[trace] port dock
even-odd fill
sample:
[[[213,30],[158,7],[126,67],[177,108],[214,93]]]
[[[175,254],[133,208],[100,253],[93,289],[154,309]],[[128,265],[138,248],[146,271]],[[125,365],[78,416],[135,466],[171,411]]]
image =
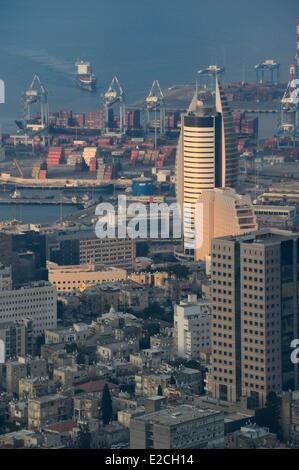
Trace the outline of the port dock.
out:
[[[68,206],[74,206],[80,208],[78,209],[82,209],[84,208],[84,204],[82,202],[78,201],[78,202],[62,200],[61,201],[57,200],[39,199],[27,199],[17,198],[15,199],[0,199],[0,205],[40,205],[61,206],[59,205]]]
[[[109,192],[113,190],[113,188],[121,189],[130,187],[132,184],[132,180],[119,178],[120,179],[111,180],[106,183],[88,179],[84,180],[58,179],[46,179],[42,180],[31,178],[14,177],[6,173],[0,173],[0,185],[12,186],[13,187],[33,189],[39,188],[71,190],[78,191],[89,191],[93,190],[99,192]]]

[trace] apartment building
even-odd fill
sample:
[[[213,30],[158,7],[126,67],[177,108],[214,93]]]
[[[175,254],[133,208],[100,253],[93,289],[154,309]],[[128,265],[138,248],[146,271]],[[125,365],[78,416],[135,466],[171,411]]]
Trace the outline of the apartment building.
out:
[[[22,322],[32,320],[32,326],[33,336],[41,335],[45,329],[53,328],[57,328],[57,294],[55,289],[48,281],[37,281],[19,288],[8,290],[4,290],[0,291],[0,325],[9,322]]]
[[[197,299],[197,295],[189,295],[187,300],[182,301],[178,304],[174,306],[174,334],[175,352],[179,358],[180,357],[190,360],[194,359],[198,360],[201,352],[209,350],[211,346],[211,306],[209,302],[201,299]]]
[[[72,418],[72,398],[70,397],[59,394],[54,395],[49,395],[31,399],[28,400],[28,428],[32,430],[40,430],[43,426]]]
[[[16,322],[8,322],[0,323],[0,341],[2,341],[4,346],[4,359],[5,361],[13,357],[31,355],[33,354],[33,326],[32,321],[24,319],[22,321]]]
[[[5,362],[2,366],[2,383],[6,391],[11,394],[18,395],[19,393],[19,386],[20,380],[30,376],[31,378],[38,377],[47,377],[47,363],[45,359],[41,358],[33,358],[19,357],[18,360]]]

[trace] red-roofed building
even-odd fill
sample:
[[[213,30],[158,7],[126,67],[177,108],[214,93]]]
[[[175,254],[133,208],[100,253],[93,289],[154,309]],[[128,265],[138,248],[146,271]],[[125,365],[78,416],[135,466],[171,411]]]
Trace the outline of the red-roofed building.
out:
[[[64,434],[66,433],[68,434],[72,432],[73,430],[77,425],[76,421],[72,419],[68,420],[58,422],[48,425],[44,428],[46,431],[50,431]]]
[[[118,386],[112,383],[104,381],[105,380],[97,380],[95,381],[91,381],[77,386],[76,389],[86,393],[100,393],[103,391],[105,384],[107,384],[109,388],[109,390],[113,390],[118,388]]]

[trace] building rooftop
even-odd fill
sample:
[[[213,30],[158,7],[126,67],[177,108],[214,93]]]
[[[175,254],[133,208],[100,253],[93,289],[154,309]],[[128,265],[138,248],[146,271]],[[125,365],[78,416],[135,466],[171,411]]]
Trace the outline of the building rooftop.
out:
[[[296,206],[290,206],[286,205],[282,206],[278,205],[272,205],[262,204],[260,205],[256,204],[258,205],[253,205],[253,207],[254,211],[258,211],[275,212],[273,211],[286,212],[294,211],[296,210]]]
[[[109,267],[105,265],[96,265],[92,263],[76,265],[67,265],[61,266],[53,262],[47,261],[47,268],[51,271],[57,271],[61,274],[62,273],[71,274],[69,273],[88,272],[105,272],[117,270],[121,269],[122,268]]]
[[[41,404],[49,403],[52,402],[67,398],[65,395],[59,394],[50,394],[52,395],[40,396],[42,397],[36,397],[28,400],[32,402],[37,402]]]
[[[240,431],[237,433],[243,437],[245,437],[248,439],[256,439],[263,438],[271,436],[275,436],[275,434],[271,433],[270,432],[268,428],[264,427],[260,427],[256,425],[252,424],[247,426],[241,427]]]
[[[106,384],[107,384],[110,390],[112,390],[118,388],[115,384],[102,380],[99,380],[95,381],[91,381],[77,386],[76,389],[87,393],[93,393],[102,392]]]
[[[60,433],[69,432],[71,432],[76,425],[76,421],[72,420],[66,420],[64,421],[63,421],[51,424],[46,426],[45,429],[47,431],[52,431]]]
[[[190,405],[181,405],[174,408],[168,408],[152,413],[151,413],[135,418],[140,421],[167,426],[174,426],[183,423],[187,421],[192,421],[213,415],[220,415],[221,413],[217,411],[208,409],[204,410],[195,407]]]
[[[234,242],[253,244],[256,243],[265,245],[270,244],[274,242],[279,242],[297,238],[299,234],[294,232],[272,228],[266,228],[257,231],[250,234],[241,235],[237,236],[229,236],[219,237],[218,240],[224,240]],[[217,238],[213,240],[217,242]]]

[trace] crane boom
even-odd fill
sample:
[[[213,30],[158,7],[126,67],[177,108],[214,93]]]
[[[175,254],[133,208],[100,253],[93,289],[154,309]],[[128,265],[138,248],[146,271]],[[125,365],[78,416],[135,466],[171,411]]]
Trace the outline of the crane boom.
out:
[[[19,173],[22,178],[24,178],[24,175],[21,167],[20,166],[19,162],[15,159],[14,162],[16,166],[16,169],[17,167]]]
[[[119,105],[119,118],[120,116],[119,132],[124,135],[125,131],[125,97],[123,89],[117,77],[118,76],[114,76],[112,80],[108,89],[104,95],[105,124],[106,133],[109,133],[109,109],[118,102]]]

